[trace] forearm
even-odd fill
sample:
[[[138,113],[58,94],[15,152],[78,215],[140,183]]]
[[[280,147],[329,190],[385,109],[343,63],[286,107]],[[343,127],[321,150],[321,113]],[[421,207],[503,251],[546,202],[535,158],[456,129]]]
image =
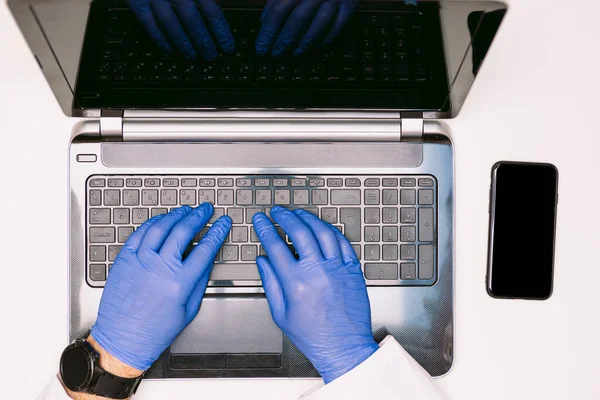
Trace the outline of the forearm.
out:
[[[86,339],[90,344],[99,354],[99,365],[106,371],[114,375],[125,378],[134,378],[140,376],[143,372],[127,365],[123,363],[107,352],[97,343],[91,335]],[[88,400],[105,399],[107,398],[89,394],[69,391],[65,386],[65,391],[71,399],[78,400]],[[59,379],[60,381],[60,374]]]

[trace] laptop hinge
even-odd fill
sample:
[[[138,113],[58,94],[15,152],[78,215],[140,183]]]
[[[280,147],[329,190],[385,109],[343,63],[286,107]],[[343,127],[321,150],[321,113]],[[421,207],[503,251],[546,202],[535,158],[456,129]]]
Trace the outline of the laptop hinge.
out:
[[[423,112],[401,112],[401,135],[403,141],[416,141],[421,140],[424,132],[424,127]]]
[[[100,127],[100,136],[108,138],[123,138],[123,110],[101,110]]]
[[[306,112],[260,111],[253,112],[241,111],[218,111],[158,112],[148,113],[141,110],[127,110],[122,119],[122,133],[124,141],[191,141],[198,142],[235,141],[258,142],[265,141],[294,142],[313,141],[322,142],[396,142],[402,139],[400,115],[398,111],[376,112]],[[110,126],[116,129],[116,121]]]

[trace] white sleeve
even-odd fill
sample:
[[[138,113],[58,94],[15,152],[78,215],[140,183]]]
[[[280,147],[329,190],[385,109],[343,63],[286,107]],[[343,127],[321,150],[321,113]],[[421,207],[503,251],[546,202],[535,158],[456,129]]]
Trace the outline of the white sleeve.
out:
[[[70,397],[67,395],[65,390],[58,378],[58,376],[54,376],[52,380],[40,395],[38,396],[37,400],[70,400]]]
[[[392,336],[388,336],[380,344],[380,348],[365,361],[347,373],[326,385],[322,383],[300,397],[303,400],[345,399],[366,398],[402,398],[414,400],[437,400],[446,399],[431,377],[404,349]]]

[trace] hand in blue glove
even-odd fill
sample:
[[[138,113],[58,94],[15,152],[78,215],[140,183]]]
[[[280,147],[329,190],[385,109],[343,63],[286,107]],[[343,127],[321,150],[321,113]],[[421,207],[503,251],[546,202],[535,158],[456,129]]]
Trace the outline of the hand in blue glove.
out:
[[[365,283],[359,262],[349,242],[337,229],[305,211],[300,210],[292,211],[279,207],[272,207],[271,216],[290,237],[299,256],[297,261],[270,221],[262,212],[254,215],[253,222],[256,232],[266,251],[268,258],[262,257],[257,258],[257,263],[274,321],[277,325],[309,360],[327,384],[360,364],[379,348],[372,335],[370,306]]]
[[[102,348],[124,363],[139,370],[146,370],[197,315],[207,285],[214,260],[231,227],[231,219],[226,216],[219,218],[200,242],[182,262],[182,256],[195,235],[207,222],[213,213],[212,205],[205,203],[195,209],[185,206],[167,214],[154,217],[139,227],[130,237],[121,250],[110,272],[102,297],[97,320],[91,331],[91,335]]]
[[[268,0],[261,17],[262,27],[256,42],[256,50],[259,55],[264,56],[270,54],[274,57],[278,57],[288,52],[293,52],[293,55],[299,55],[318,45],[322,47],[331,44],[352,16],[356,8],[358,0]]]
[[[128,0],[129,5],[152,39],[163,50],[171,52],[174,46],[188,58],[195,58],[198,51],[204,59],[211,60],[218,56],[218,50],[213,37],[224,52],[231,53],[235,50],[235,42],[222,10],[214,0]]]

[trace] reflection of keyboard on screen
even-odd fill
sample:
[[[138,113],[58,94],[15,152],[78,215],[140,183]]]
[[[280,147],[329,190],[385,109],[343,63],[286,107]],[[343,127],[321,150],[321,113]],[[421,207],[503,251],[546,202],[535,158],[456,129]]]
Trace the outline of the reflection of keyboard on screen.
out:
[[[259,211],[268,214],[273,205],[304,209],[337,227],[351,243],[362,265],[367,285],[431,285],[436,280],[437,216],[437,182],[431,176],[251,176],[155,176],[92,176],[87,181],[87,250],[88,282],[93,286],[103,286],[117,255],[131,233],[149,218],[183,205],[196,206],[204,202],[214,203],[215,213],[209,224],[225,213],[232,218],[233,224],[231,231],[216,259],[210,286],[261,286],[255,262],[257,255],[266,255],[252,226],[252,216]],[[294,252],[293,244],[281,228],[277,227],[278,232]],[[197,234],[192,245],[196,245],[208,231],[208,226]]]
[[[336,88],[380,85],[389,88],[410,83],[418,85],[431,80],[426,51],[423,15],[416,12],[372,11],[358,11],[332,49],[324,53],[314,53],[303,57],[274,60],[257,56],[254,50],[255,40],[260,30],[260,10],[224,10],[236,42],[236,52],[231,55],[222,55],[212,64],[200,60],[188,61],[179,56],[162,53],[152,43],[129,9],[112,9],[107,14],[103,49],[98,63],[97,80],[104,82],[118,82],[131,84],[203,86],[250,87],[262,86],[273,87],[289,87]]]

